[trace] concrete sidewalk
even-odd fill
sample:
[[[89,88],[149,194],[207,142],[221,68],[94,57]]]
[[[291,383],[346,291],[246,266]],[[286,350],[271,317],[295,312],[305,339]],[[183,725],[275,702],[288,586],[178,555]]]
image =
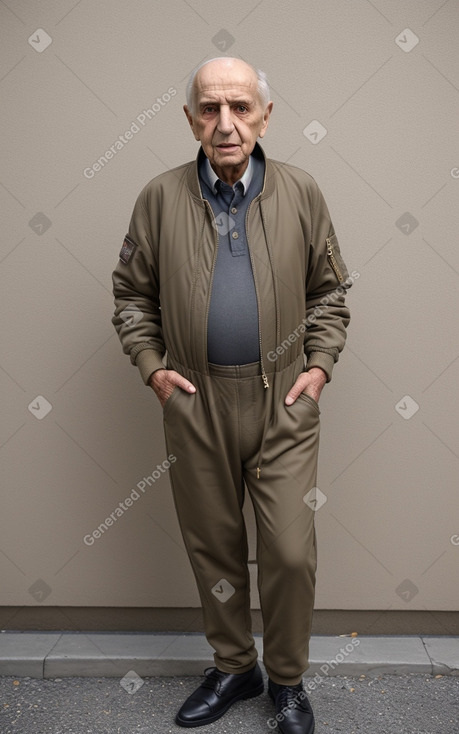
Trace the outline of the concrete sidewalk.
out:
[[[128,672],[141,677],[200,676],[205,668],[213,665],[212,651],[202,634],[184,634],[64,632],[23,632],[3,631],[0,635],[0,675],[49,679],[68,677],[124,677]],[[363,636],[359,637],[341,636],[312,636],[310,650],[310,666],[306,677],[344,676],[396,674],[459,675],[459,637],[429,636]],[[255,636],[257,648],[262,658],[262,637]]]

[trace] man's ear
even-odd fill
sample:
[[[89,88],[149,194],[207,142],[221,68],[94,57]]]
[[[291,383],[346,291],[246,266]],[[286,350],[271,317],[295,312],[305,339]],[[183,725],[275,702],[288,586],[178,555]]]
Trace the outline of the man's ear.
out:
[[[184,111],[190,126],[193,132],[193,134],[196,140],[197,140],[201,139],[197,135],[194,128],[194,123],[192,114],[187,105],[184,105],[183,108]]]
[[[263,122],[259,135],[260,138],[263,138],[267,129],[270,115],[272,111],[273,105],[273,103],[274,102],[270,101],[267,106],[264,112],[263,118]]]

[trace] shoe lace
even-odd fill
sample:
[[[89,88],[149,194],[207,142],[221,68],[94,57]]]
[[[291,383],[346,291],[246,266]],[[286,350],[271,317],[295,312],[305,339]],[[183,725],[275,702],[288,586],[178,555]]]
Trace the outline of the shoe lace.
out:
[[[279,708],[285,716],[295,708],[308,712],[310,709],[309,703],[303,688],[299,688],[288,686],[283,686],[279,694],[278,705]]]
[[[225,675],[226,674],[222,672],[215,667],[213,668],[209,668],[204,671],[205,678],[201,685],[204,688],[215,689]]]

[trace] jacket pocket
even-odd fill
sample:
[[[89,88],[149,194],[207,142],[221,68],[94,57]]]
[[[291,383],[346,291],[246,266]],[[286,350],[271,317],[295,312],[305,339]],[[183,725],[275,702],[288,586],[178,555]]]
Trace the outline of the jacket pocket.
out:
[[[326,238],[327,254],[328,261],[334,272],[340,284],[344,284],[349,277],[349,274],[341,254],[336,234],[334,234]]]

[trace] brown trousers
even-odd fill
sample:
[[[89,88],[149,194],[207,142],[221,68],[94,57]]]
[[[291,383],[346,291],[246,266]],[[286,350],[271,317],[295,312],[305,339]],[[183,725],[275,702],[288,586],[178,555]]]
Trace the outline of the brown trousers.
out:
[[[258,363],[240,366],[209,365],[210,374],[205,375],[169,360],[168,367],[181,373],[196,386],[197,392],[191,395],[176,387],[164,407],[164,423],[167,451],[177,457],[170,470],[174,501],[183,537],[196,579],[202,605],[207,640],[215,651],[215,664],[220,670],[230,673],[242,673],[254,667],[257,655],[251,630],[247,536],[242,510],[245,486],[253,504],[257,529],[258,586],[263,620],[263,661],[270,678],[278,684],[291,685],[298,683],[307,667],[315,588],[316,546],[313,511],[302,499],[315,486],[319,440],[319,406],[303,392],[292,406],[284,405],[285,396],[303,369],[302,357],[278,373],[268,373],[270,388],[264,388]]]

